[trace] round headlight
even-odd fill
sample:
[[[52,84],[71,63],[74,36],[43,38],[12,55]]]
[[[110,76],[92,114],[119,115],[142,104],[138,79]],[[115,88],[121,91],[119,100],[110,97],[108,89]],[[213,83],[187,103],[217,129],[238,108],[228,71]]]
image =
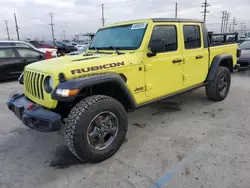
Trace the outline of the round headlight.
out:
[[[51,76],[49,79],[49,85],[53,90],[53,78]]]
[[[49,76],[47,76],[44,81],[44,88],[47,93],[51,93],[53,89],[54,85],[53,87],[54,82],[53,84],[53,78]]]

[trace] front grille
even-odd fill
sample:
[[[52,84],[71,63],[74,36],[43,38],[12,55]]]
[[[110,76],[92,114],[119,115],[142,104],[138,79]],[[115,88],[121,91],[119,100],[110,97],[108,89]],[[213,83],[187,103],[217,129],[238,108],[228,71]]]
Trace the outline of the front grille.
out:
[[[43,88],[44,78],[45,78],[44,74],[39,73],[27,70],[25,70],[24,75],[24,82],[25,90],[28,94],[33,96],[34,97],[43,101],[44,101],[44,92]]]

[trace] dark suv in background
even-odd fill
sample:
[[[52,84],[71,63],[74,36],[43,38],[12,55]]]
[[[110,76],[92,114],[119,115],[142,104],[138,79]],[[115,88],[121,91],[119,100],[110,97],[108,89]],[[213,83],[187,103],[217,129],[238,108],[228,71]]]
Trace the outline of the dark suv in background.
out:
[[[58,54],[69,53],[77,50],[74,46],[68,43],[62,42],[57,42],[53,43],[55,44],[57,48],[57,52]]]
[[[10,47],[0,47],[0,80],[3,80],[9,78],[19,77],[23,71],[25,66],[31,63],[45,59],[45,54],[42,52],[32,49],[33,48],[19,47],[12,46]]]

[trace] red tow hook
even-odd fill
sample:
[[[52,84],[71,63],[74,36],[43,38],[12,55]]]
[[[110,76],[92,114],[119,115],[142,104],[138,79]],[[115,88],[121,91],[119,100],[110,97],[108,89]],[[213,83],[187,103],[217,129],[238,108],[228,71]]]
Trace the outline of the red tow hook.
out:
[[[32,110],[37,106],[34,104],[30,104],[27,108],[27,110],[31,111]]]
[[[11,95],[12,100],[13,99],[20,94],[15,93]]]

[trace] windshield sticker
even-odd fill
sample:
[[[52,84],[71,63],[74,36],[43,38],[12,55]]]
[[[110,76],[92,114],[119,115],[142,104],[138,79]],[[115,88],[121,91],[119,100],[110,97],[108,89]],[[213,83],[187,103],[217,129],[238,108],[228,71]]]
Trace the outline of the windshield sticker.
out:
[[[132,29],[144,29],[146,27],[147,23],[139,23],[137,24],[133,24],[131,28]]]

